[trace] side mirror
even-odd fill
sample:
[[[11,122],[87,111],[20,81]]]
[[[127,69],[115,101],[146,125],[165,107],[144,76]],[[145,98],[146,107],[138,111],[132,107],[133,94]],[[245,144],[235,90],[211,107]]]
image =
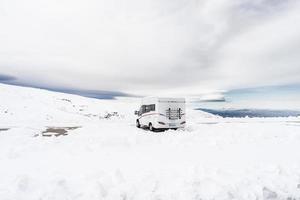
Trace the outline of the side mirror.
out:
[[[134,113],[135,115],[139,115],[139,111],[135,111]]]

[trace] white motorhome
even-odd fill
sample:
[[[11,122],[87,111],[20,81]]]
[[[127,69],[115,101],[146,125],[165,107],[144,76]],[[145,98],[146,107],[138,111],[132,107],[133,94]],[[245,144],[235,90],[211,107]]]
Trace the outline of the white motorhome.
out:
[[[135,114],[138,116],[136,120],[136,125],[139,129],[141,127],[148,128],[152,131],[160,129],[164,130],[167,129],[173,129],[184,128],[186,123],[185,118],[186,118],[185,107],[185,98],[168,98],[150,97],[146,97],[142,99],[141,105],[139,111],[135,111]]]

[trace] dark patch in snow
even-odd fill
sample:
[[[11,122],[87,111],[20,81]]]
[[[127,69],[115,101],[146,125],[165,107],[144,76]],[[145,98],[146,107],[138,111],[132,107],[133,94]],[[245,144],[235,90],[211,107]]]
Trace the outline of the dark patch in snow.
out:
[[[199,108],[195,110],[200,110],[206,112],[216,115],[226,118],[242,118],[247,117],[251,118],[258,117],[295,117],[300,116],[300,111],[284,110],[277,110],[257,109],[227,109],[229,110],[223,109],[222,110],[212,109]]]
[[[71,100],[67,99],[62,99],[60,100],[65,101],[71,103]]]
[[[106,113],[103,117],[99,117],[101,118],[104,119],[102,118],[107,119],[111,119],[113,117],[119,118],[121,116],[117,113],[119,112],[113,112],[109,113]]]
[[[263,198],[267,200],[273,199],[277,199],[278,196],[277,193],[265,187],[263,189]]]
[[[68,131],[73,130],[80,128],[82,127],[78,126],[76,127],[48,127],[45,131],[44,130],[41,134],[41,136],[48,137],[56,136],[56,137],[60,136],[64,136],[68,135]],[[39,136],[40,134],[37,134],[36,133],[35,137]]]

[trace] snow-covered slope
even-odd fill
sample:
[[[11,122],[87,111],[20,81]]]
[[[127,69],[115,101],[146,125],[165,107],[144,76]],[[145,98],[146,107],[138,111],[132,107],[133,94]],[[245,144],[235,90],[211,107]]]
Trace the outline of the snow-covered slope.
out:
[[[47,123],[45,124],[54,123],[60,123],[86,121],[101,117],[106,112],[113,110],[120,110],[120,106],[125,107],[113,101],[109,102],[104,100],[102,101],[69,94],[59,93],[38,89],[4,85],[0,83],[0,93],[1,97],[0,104],[1,122],[8,124],[12,122],[13,124],[20,123],[18,124]]]
[[[138,107],[138,99],[125,98],[116,100],[98,100],[72,95],[0,84],[0,199],[15,200],[28,199],[55,200],[68,199],[72,200],[117,199],[137,200],[146,199],[256,199],[300,199],[300,118],[277,118],[225,119],[195,110],[188,106],[187,130],[171,131],[155,133],[135,128],[133,111]]]

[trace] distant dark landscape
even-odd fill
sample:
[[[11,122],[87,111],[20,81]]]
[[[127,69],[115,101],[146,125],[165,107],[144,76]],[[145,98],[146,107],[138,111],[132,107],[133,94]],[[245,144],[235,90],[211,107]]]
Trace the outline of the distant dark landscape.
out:
[[[28,83],[20,81],[15,77],[9,75],[1,74],[0,75],[0,83],[17,86],[28,87],[34,88],[43,89],[56,92],[60,92],[65,93],[78,95],[91,98],[102,99],[114,99],[117,97],[125,97],[134,96],[132,95],[117,91],[94,90],[72,89],[67,88],[59,87],[61,88],[55,87],[45,86],[36,84]]]
[[[300,116],[300,111],[286,110],[278,110],[258,109],[212,109],[198,108],[195,110],[200,110],[206,112],[216,115],[226,118],[242,118],[247,117],[251,118],[258,117],[295,117]]]

